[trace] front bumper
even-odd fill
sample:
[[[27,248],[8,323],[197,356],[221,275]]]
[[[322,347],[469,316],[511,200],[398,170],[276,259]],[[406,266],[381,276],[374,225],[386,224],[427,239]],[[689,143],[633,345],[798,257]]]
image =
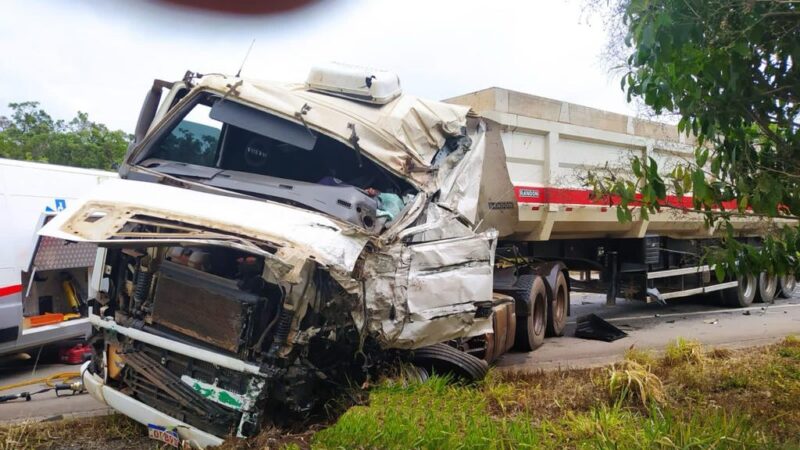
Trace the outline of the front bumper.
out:
[[[174,428],[182,440],[187,442],[194,448],[204,448],[210,446],[217,446],[223,444],[223,439],[200,430],[159,411],[106,385],[102,377],[90,371],[90,362],[85,362],[81,368],[81,377],[85,388],[90,395],[100,402],[144,425],[152,424],[168,428]]]

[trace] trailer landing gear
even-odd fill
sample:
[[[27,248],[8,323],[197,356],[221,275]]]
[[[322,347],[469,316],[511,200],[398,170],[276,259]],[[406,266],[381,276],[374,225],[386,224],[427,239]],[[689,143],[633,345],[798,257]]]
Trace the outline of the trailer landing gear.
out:
[[[606,268],[609,278],[606,299],[606,306],[616,306],[616,299],[618,292],[618,263],[617,259],[618,255],[617,252],[607,252]]]

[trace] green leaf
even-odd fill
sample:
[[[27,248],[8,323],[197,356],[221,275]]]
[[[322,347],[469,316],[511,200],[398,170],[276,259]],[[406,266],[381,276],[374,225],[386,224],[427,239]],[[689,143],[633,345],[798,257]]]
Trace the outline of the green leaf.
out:
[[[624,209],[622,206],[617,206],[616,211],[617,218],[618,222],[622,223],[626,222],[626,217]]]
[[[701,167],[705,166],[706,163],[708,159],[709,153],[708,148],[699,148],[697,152],[696,153],[696,161],[697,165]]]
[[[638,158],[634,158],[632,162],[632,170],[634,175],[638,178],[642,177],[641,166],[640,162]]]
[[[715,267],[715,273],[717,281],[721,283],[725,278],[725,270],[722,264],[717,264]]]

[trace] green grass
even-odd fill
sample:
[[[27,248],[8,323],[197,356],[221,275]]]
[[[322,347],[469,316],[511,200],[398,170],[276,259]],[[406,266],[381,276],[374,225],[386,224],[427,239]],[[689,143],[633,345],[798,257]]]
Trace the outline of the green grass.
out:
[[[485,381],[474,386],[456,386],[441,378],[433,378],[423,383],[404,385],[386,382],[371,390],[369,404],[351,408],[331,426],[316,433],[311,439],[311,447],[323,449],[403,449],[408,448],[501,449],[524,448],[559,449],[563,448],[596,449],[681,449],[800,448],[800,340],[788,338],[784,343],[764,348],[735,351],[717,349],[707,350],[695,342],[679,340],[669,346],[661,359],[648,352],[628,352],[625,363],[607,368],[578,371],[544,372],[528,374],[493,371]]]

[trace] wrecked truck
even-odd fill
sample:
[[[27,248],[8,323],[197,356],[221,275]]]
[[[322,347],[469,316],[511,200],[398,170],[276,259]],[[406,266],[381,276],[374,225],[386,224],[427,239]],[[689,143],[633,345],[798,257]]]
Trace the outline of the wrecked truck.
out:
[[[692,198],[669,196],[663,210],[622,223],[616,219],[615,199],[596,199],[580,176],[634,155],[651,158],[666,169],[692,155],[696,144],[673,127],[494,87],[437,103],[401,93],[398,77],[388,72],[325,64],[312,70],[305,84],[285,84],[214,74],[187,73],[179,82],[155,81],[146,97],[120,175],[54,218],[40,233],[68,241],[93,243],[99,246],[89,290],[94,356],[82,369],[85,386],[94,397],[151,428],[155,435],[167,433],[198,446],[218,444],[225,435],[252,436],[268,421],[310,413],[340,392],[398,365],[480,379],[489,362],[512,347],[527,352],[543,344],[544,337],[564,335],[572,291],[605,292],[610,304],[618,297],[663,303],[700,294],[718,296],[722,303],[735,307],[792,294],[794,279],[762,273],[718,280],[704,259],[706,249],[717,243],[717,231],[691,209]],[[771,222],[743,217],[731,221],[738,238],[757,245]]]
[[[255,435],[267,418],[312,412],[341,389],[361,383],[388,363],[410,361],[429,370],[456,366],[469,379],[483,376],[487,365],[471,354],[486,354],[485,337],[492,333],[493,309],[511,317],[510,298],[492,294],[496,231],[475,232],[478,177],[484,145],[482,123],[467,119],[469,108],[402,95],[396,77],[380,72],[372,78],[346,70],[332,73],[317,69],[318,84],[287,85],[212,74],[188,73],[179,83],[156,81],[148,94],[118,180],[111,180],[51,221],[43,233],[70,241],[91,242],[99,246],[91,288],[94,358],[82,368],[84,385],[92,396],[160,433],[173,429],[180,438],[200,447],[221,443],[221,437]],[[357,88],[350,92],[324,84],[331,76]],[[490,352],[499,355],[514,339],[504,337]]]

